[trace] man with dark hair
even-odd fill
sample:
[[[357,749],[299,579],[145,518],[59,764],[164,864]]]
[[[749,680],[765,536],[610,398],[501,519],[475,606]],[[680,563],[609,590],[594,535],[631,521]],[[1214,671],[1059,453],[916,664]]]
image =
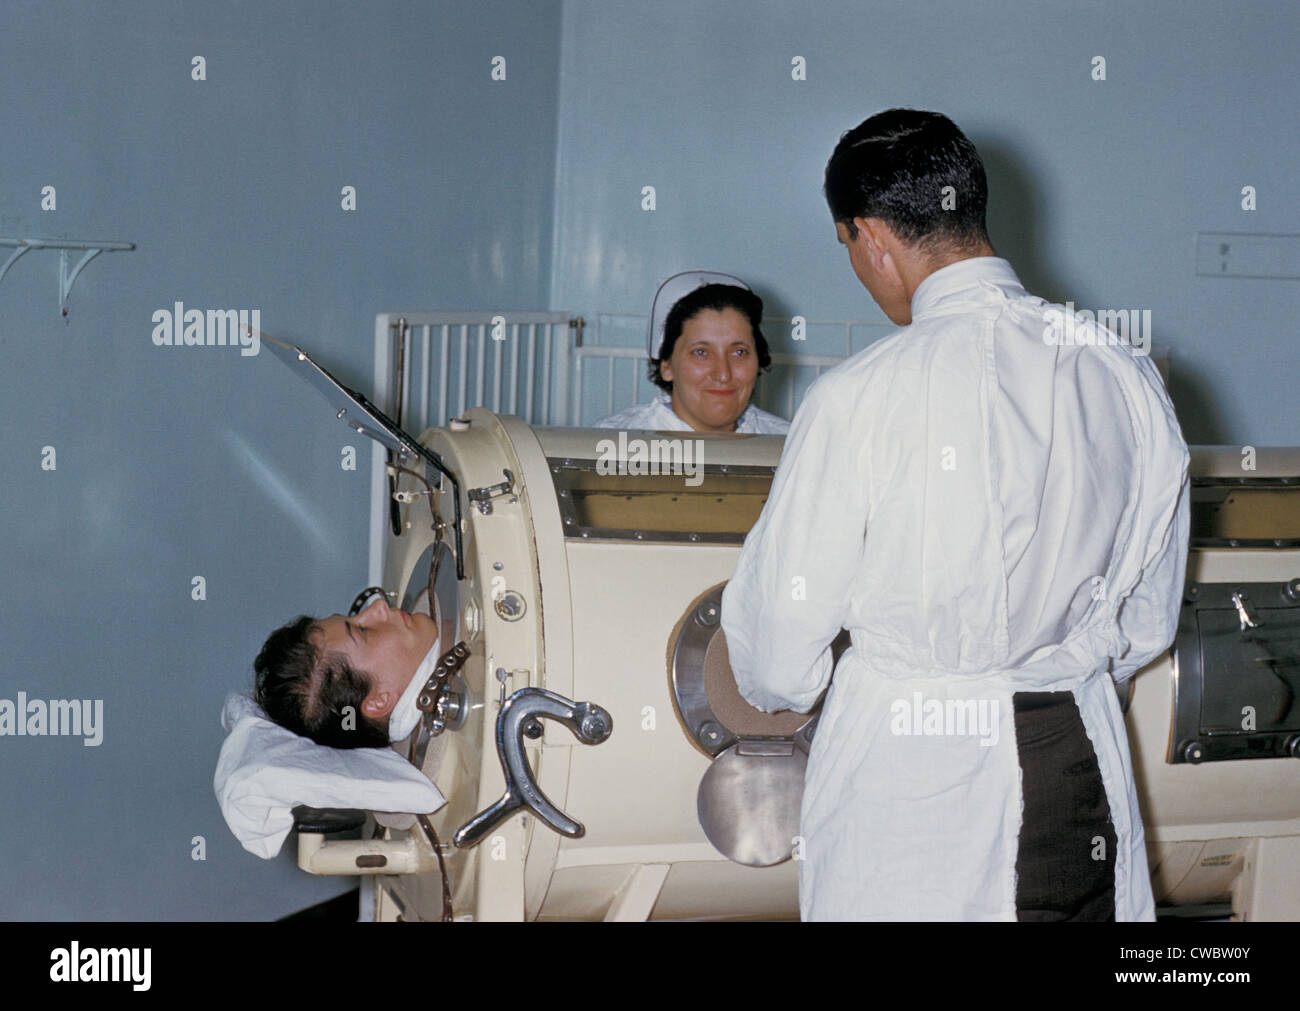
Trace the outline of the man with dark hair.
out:
[[[1008,262],[995,256],[984,224],[987,184],[977,152],[955,124],[937,113],[895,109],[872,117],[842,137],[826,168],[825,197],[856,276],[899,329],[820,377],[794,418],[764,512],[749,534],[721,606],[730,659],[742,694],[758,708],[809,710],[832,676],[831,642],[843,626],[853,642],[838,662],[808,759],[799,841],[801,912],[808,919],[1152,920],[1154,909],[1124,721],[1115,689],[1169,646],[1175,630],[1188,547],[1187,450],[1163,384],[1150,361],[1103,330],[1076,344],[1058,340],[1061,309],[1026,293]]]
[[[833,221],[843,224],[850,242],[857,238],[857,219],[882,221],[901,241],[944,259],[950,253],[961,253],[963,258],[993,255],[986,228],[987,183],[983,165],[973,145],[948,118],[936,113],[897,109],[874,116],[842,136],[826,168],[824,190]]]
[[[437,626],[429,614],[410,614],[390,607],[380,595],[373,604],[355,616],[334,615],[318,621],[303,615],[271,633],[254,663],[256,700],[272,721],[319,744],[338,748],[382,747],[407,735],[394,726],[396,712],[406,724],[404,701],[422,668],[436,660]]]

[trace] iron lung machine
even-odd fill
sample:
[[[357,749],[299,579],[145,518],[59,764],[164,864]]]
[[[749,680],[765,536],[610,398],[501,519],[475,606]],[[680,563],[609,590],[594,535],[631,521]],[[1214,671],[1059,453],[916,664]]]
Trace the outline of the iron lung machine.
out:
[[[538,428],[477,408],[420,438],[459,483],[403,468],[393,485],[399,507],[384,555],[384,584],[408,610],[430,589],[445,649],[464,643],[429,683],[422,729],[399,747],[435,782],[448,804],[420,822],[382,816],[385,840],[420,851],[407,865],[326,873],[371,873],[376,920],[470,920],[797,918],[798,801],[817,714],[761,714],[738,696],[719,629],[720,597],[746,533],[760,514],[784,442],[778,437],[712,438],[694,433],[626,433],[596,429]],[[1125,706],[1158,904],[1231,908],[1242,919],[1300,919],[1300,457],[1300,450],[1260,450],[1249,473],[1234,449],[1193,450],[1193,547],[1177,648],[1129,682]],[[455,498],[461,498],[460,538],[455,538]],[[660,439],[658,463],[643,450]]]
[[[794,860],[802,779],[814,715],[759,713],[739,698],[719,634],[720,597],[746,533],[761,511],[784,441],[774,437],[713,438],[681,433],[629,433],[665,455],[641,462],[615,431],[529,427],[515,418],[477,409],[420,439],[457,475],[465,496],[462,531],[464,579],[455,578],[447,485],[427,487],[410,472],[399,475],[400,530],[386,545],[384,586],[398,589],[404,609],[432,582],[443,643],[464,642],[469,656],[459,668],[448,727],[411,751],[449,802],[427,820],[441,846],[455,919],[796,918],[797,872]],[[379,919],[439,919],[443,911],[440,872],[378,877],[374,912]],[[608,725],[585,738],[568,722],[531,706],[587,707]]]
[[[1126,719],[1157,902],[1180,907],[1230,902],[1235,919],[1300,921],[1300,667],[1300,449],[1199,447],[1191,449],[1191,539],[1186,586],[1174,649],[1133,678]]]

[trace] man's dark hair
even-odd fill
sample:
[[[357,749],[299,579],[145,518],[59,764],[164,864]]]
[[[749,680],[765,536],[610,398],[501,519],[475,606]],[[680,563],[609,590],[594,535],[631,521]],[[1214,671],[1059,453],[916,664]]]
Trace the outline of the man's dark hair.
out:
[[[659,366],[661,362],[669,359],[686,323],[705,310],[722,311],[730,308],[739,311],[748,319],[752,330],[760,374],[771,366],[770,349],[760,329],[763,310],[762,299],[751,291],[734,285],[713,283],[701,286],[684,296],[675,303],[665,319],[664,334],[659,357],[649,360],[649,381],[671,394],[673,383],[660,375]]]
[[[900,239],[929,253],[989,244],[985,220],[988,190],[984,167],[974,146],[953,122],[939,113],[907,109],[892,109],[872,116],[842,136],[826,166],[824,192],[833,220],[846,224],[851,240],[858,234],[852,218],[877,218],[885,222]]]
[[[281,726],[316,743],[337,748],[378,747],[389,745],[386,719],[381,725],[364,718],[361,707],[372,686],[366,674],[356,669],[340,653],[325,653],[317,642],[319,627],[310,616],[302,615],[271,633],[254,662],[256,700],[268,717]],[[351,707],[351,719],[346,719],[345,707]]]

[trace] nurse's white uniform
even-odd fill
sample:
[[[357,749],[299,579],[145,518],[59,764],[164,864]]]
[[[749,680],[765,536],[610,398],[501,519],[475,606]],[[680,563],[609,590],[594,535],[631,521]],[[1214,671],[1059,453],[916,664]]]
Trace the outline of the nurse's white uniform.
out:
[[[983,257],[959,261],[926,277],[912,298],[913,322],[824,374],[809,391],[791,427],[769,500],[747,539],[721,607],[730,658],[742,695],[763,710],[811,708],[831,674],[830,641],[843,625],[853,644],[840,661],[811,750],[802,809],[801,913],[805,919],[1016,919],[1016,855],[1022,808],[1012,693],[1072,690],[1098,759],[1116,834],[1115,919],[1154,919],[1153,902],[1125,729],[1112,678],[1123,681],[1168,648],[1175,631],[1188,547],[1187,450],[1159,375],[1149,359],[1124,346],[1058,346],[1044,300],[1028,295],[1005,259]],[[922,718],[966,699],[997,716],[984,728]]]
[[[691,426],[673,412],[670,395],[661,392],[653,402],[636,405],[596,422],[595,427],[634,430],[691,431]],[[740,434],[776,434],[783,435],[790,429],[790,423],[779,417],[759,409],[751,403],[739,417],[736,432]]]

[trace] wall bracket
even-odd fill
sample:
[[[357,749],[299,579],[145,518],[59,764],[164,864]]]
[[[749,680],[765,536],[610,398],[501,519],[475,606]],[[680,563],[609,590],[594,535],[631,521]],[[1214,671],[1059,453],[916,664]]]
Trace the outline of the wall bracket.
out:
[[[0,268],[0,283],[14,262],[32,249],[57,249],[60,254],[59,279],[59,307],[61,315],[67,316],[66,302],[76,278],[89,262],[101,252],[135,250],[135,243],[90,240],[21,238],[0,237],[0,246],[11,247],[14,251]],[[74,250],[86,251],[70,273],[68,252]]]

